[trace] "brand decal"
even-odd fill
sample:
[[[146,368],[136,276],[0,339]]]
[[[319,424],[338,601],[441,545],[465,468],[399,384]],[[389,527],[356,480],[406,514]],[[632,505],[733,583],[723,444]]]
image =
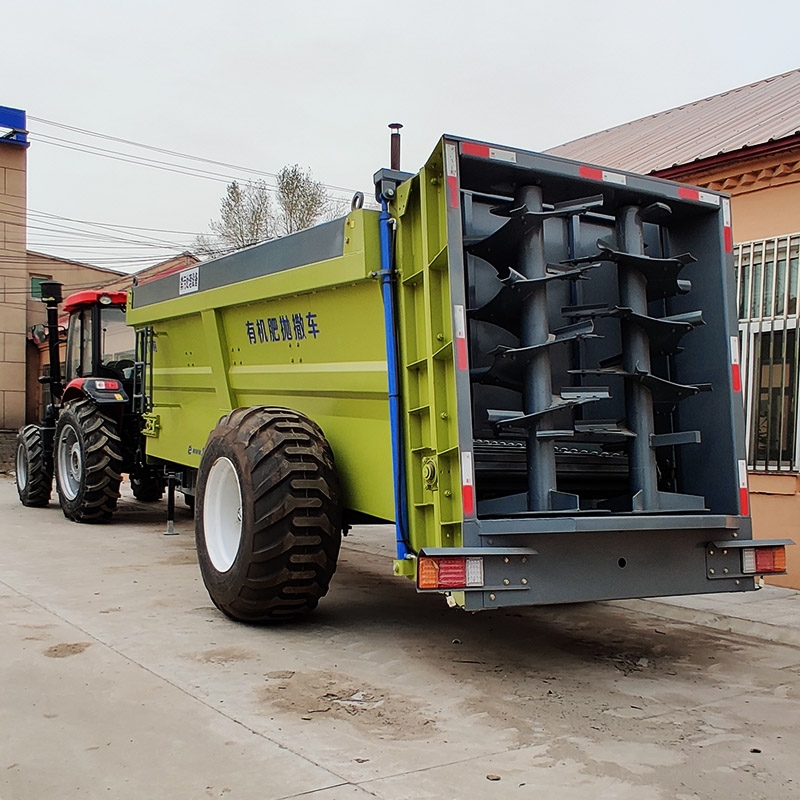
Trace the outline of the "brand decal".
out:
[[[311,338],[317,339],[320,334],[320,330],[316,312],[300,312],[275,317],[261,318],[246,321],[245,325],[248,342],[252,345],[285,341],[300,341]]]
[[[195,447],[190,444],[187,449],[188,455],[193,455],[202,456],[203,448],[199,448],[199,449]]]

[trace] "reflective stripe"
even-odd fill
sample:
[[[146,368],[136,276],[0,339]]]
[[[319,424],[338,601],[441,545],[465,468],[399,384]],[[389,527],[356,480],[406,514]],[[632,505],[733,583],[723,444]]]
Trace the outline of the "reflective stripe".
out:
[[[464,371],[469,368],[466,333],[466,321],[465,306],[457,304],[454,307],[454,333],[456,353],[456,364],[458,369]]]
[[[475,156],[514,163],[518,160],[516,152],[507,150],[469,142],[462,142],[462,154]]]
[[[464,516],[473,516],[475,512],[474,480],[473,475],[473,455],[471,451],[464,451],[461,458],[462,476],[462,497]]]
[[[459,202],[459,196],[457,176],[457,150],[455,144],[446,144],[445,149],[446,173],[446,180],[448,203],[451,208],[458,208]]]
[[[740,358],[739,351],[739,341],[738,336],[730,336],[731,350],[732,380],[733,390],[736,392],[741,392],[742,388],[741,379]]]
[[[622,174],[609,171],[598,168],[583,165],[579,167],[579,176],[614,184],[627,185],[627,177]]]
[[[724,242],[725,251],[729,253],[733,251],[733,245],[731,221],[731,215],[730,200],[724,197],[722,200],[723,226]]]
[[[702,202],[719,206],[721,198],[717,195],[711,193],[688,187],[679,187],[678,192],[679,197],[686,199],[695,200]]]
[[[747,478],[747,469],[745,460],[738,460],[739,478],[739,491],[740,513],[743,516],[749,516],[749,498]]]

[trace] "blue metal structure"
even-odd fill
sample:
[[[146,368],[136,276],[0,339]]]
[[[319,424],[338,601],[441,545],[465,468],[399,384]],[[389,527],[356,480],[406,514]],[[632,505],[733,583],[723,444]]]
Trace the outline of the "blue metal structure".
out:
[[[23,110],[0,106],[0,142],[9,143],[26,147],[30,145],[27,137],[26,112]]]

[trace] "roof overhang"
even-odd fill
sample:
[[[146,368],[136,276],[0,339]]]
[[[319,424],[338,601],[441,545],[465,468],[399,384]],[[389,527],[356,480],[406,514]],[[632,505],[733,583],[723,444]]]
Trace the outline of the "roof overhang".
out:
[[[800,148],[800,131],[788,137],[751,146],[747,146],[731,152],[720,153],[715,156],[698,160],[685,164],[678,164],[671,167],[651,171],[649,174],[661,178],[673,180],[679,180],[687,175],[702,172],[708,172],[724,168],[741,161],[779,154],[779,153]]]

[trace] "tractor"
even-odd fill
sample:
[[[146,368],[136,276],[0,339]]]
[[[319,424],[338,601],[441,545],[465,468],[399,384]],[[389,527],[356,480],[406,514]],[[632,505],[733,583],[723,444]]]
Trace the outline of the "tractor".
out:
[[[52,281],[42,282],[42,299],[47,309],[47,332],[50,372],[38,380],[50,386],[50,398],[39,425],[28,424],[18,432],[16,454],[16,485],[22,504],[38,508],[49,505],[54,477],[62,512],[71,520],[88,523],[108,521],[116,509],[123,472],[129,474],[133,494],[139,501],[152,502],[162,498],[166,482],[164,471],[146,463],[142,425],[141,368],[135,360],[135,332],[125,321],[127,293],[119,291],[88,290],[69,295],[62,309],[69,315],[63,370],[60,351],[59,305],[62,301],[62,284]]]

